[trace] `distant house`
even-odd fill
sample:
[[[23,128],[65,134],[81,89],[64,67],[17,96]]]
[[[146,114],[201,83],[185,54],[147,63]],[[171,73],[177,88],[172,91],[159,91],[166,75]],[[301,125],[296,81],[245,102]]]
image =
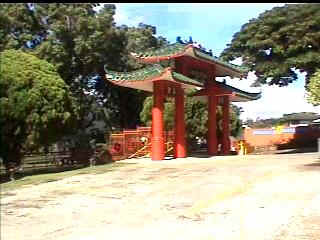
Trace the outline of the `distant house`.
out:
[[[302,112],[300,113],[284,114],[282,118],[282,122],[286,125],[290,127],[307,126],[313,124],[314,121],[319,120],[320,122],[320,115],[316,113],[308,112]]]

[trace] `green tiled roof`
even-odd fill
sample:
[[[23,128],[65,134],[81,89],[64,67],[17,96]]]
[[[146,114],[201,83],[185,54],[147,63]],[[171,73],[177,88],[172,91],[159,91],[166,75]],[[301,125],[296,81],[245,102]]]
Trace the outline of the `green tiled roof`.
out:
[[[113,81],[142,81],[148,78],[150,78],[158,76],[166,69],[162,67],[162,66],[158,64],[154,64],[138,70],[130,72],[120,72],[112,71],[105,69],[106,73],[107,79]],[[172,76],[176,81],[188,84],[199,86],[203,86],[203,83],[194,79],[192,79],[181,74],[176,72],[172,72]]]
[[[185,48],[188,45],[184,44],[178,43],[174,43],[169,45],[158,49],[150,49],[136,54],[136,57],[142,58],[163,56],[167,56],[174,55],[180,53],[182,53]],[[224,61],[215,56],[211,56],[208,54],[194,48],[194,52],[196,56],[203,59],[232,69],[238,72],[243,73],[249,71],[249,69],[232,64]]]
[[[199,81],[185,76],[181,74],[176,72],[172,72],[172,74],[173,78],[180,82],[182,82],[190,84],[199,86],[203,86],[203,83]]]
[[[223,88],[227,90],[229,90],[233,92],[237,95],[241,97],[244,97],[252,100],[256,100],[260,98],[261,96],[261,92],[257,93],[250,93],[239,89],[223,83],[216,81],[215,83]]]
[[[153,64],[145,67],[141,69],[129,72],[121,72],[111,71],[105,68],[106,75],[108,80],[114,80],[112,81],[121,80],[125,80],[130,81],[134,80],[135,81],[139,80],[142,81],[148,78],[157,76],[161,74],[164,70],[164,69],[161,65],[157,64]]]
[[[232,68],[232,69],[237,71],[241,73],[243,73],[249,71],[249,69],[242,67],[223,61],[217,57],[213,56],[211,56],[208,54],[202,52],[196,49],[194,49],[195,55],[200,58],[211,61],[224,66],[228,68]]]
[[[107,70],[105,65],[106,76],[108,80],[115,81],[142,81],[149,78],[160,76],[164,71],[166,69],[159,64],[153,64],[138,70],[130,72],[119,72]],[[224,89],[234,92],[237,96],[242,97],[246,99],[255,100],[261,98],[261,93],[249,93],[244,91],[217,81],[216,80],[216,84]],[[172,72],[172,76],[175,81],[186,84],[196,86],[203,87],[203,83],[197,79],[193,79],[176,72]]]
[[[168,56],[176,54],[183,51],[186,46],[186,45],[178,43],[176,43],[157,49],[150,49],[140,53],[136,53],[138,54],[136,56],[141,58],[144,57],[164,56]]]

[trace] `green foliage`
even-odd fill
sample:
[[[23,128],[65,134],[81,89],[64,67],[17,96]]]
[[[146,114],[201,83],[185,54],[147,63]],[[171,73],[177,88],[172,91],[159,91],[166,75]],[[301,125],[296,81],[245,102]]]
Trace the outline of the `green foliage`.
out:
[[[230,114],[231,124],[231,128],[230,126],[231,132],[231,136],[238,137],[242,135],[242,120],[239,118],[242,111],[242,108],[231,104]]]
[[[279,125],[283,125],[282,118],[272,118],[268,119],[258,119],[255,121],[254,121],[251,119],[246,121],[245,124],[249,126],[249,127],[256,128],[270,128]]]
[[[314,120],[318,118],[318,114],[313,112],[300,112],[298,113],[284,114],[282,118],[284,121],[297,120]]]
[[[186,94],[185,101],[185,117],[187,137],[187,142],[189,146],[194,144],[195,140],[196,142],[196,137],[203,139],[207,138],[206,137],[207,132],[208,128],[207,126],[208,116],[207,104],[198,100],[197,100],[193,97],[191,97],[192,92]]]
[[[317,70],[314,74],[310,79],[310,82],[308,86],[309,91],[308,92],[308,96],[307,98],[309,102],[316,106],[320,105],[320,70]]]
[[[164,107],[164,113],[163,118],[164,122],[165,130],[173,130],[174,126],[174,111],[175,111],[174,107],[174,103],[172,99],[167,99],[167,102],[165,102]],[[152,114],[153,98],[154,97],[150,96],[144,100],[142,112],[141,110],[140,114],[140,118],[141,122],[145,124],[147,126],[151,126],[152,122]]]
[[[297,79],[297,74],[291,69],[294,68],[307,73],[306,78],[307,84],[310,77],[318,67],[320,63],[320,4],[291,4],[280,7],[276,7],[259,15],[257,19],[252,19],[242,27],[240,31],[235,34],[231,42],[221,55],[224,60],[232,60],[238,57],[242,57],[246,67],[255,72],[258,78],[255,85],[264,84],[285,86]]]
[[[196,137],[203,139],[206,139],[208,128],[207,121],[208,123],[208,108],[207,103],[202,102],[191,96],[194,92],[190,90],[185,96],[185,119],[187,136],[186,137],[189,145],[193,145],[196,140]],[[231,125],[231,135],[235,137],[241,135],[242,123],[239,117],[242,110],[234,105],[231,105],[230,111]],[[175,112],[174,99],[168,98],[165,104],[164,114],[164,118],[165,128],[170,130],[174,128]],[[152,110],[153,101],[152,97],[147,97],[144,102],[142,111],[140,113],[140,118],[142,122],[148,126],[151,126],[152,114],[151,116]],[[222,108],[218,105],[217,112],[217,120],[218,124],[217,133],[218,138],[222,136]]]
[[[7,50],[1,53],[0,84],[0,121],[1,131],[0,154],[6,165],[10,162],[20,162],[22,152],[35,149],[41,145],[47,145],[57,140],[63,135],[69,132],[73,129],[78,116],[78,108],[76,100],[71,96],[69,87],[60,77],[56,71],[55,67],[47,62],[36,57],[21,51],[11,50]]]
[[[20,49],[24,51],[31,52],[40,58],[46,60],[56,66],[57,70],[61,77],[71,88],[80,105],[80,115],[79,130],[87,127],[88,123],[84,120],[92,110],[93,103],[98,101],[101,106],[107,108],[110,124],[116,127],[134,127],[139,121],[139,113],[142,108],[142,103],[146,96],[144,93],[131,89],[116,86],[105,80],[104,64],[108,69],[116,71],[130,71],[143,66],[135,61],[128,55],[132,51],[140,51],[151,47],[156,48],[167,43],[165,39],[155,37],[150,27],[132,27],[122,26],[117,28],[114,21],[115,5],[106,3],[98,13],[93,10],[95,4],[83,3],[35,3],[35,11],[29,11],[24,3],[15,3],[13,4],[0,4],[0,50],[7,49]],[[41,31],[51,31],[46,40],[32,50],[28,49],[23,45],[25,41],[31,39]],[[48,25],[42,22],[43,17],[48,17]],[[13,32],[17,32],[18,37],[14,37]],[[86,94],[90,91],[92,95]]]

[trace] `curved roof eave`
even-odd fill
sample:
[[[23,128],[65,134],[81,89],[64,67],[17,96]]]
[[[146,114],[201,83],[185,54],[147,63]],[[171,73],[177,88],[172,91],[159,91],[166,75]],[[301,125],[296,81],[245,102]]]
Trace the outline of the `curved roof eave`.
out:
[[[250,93],[237,88],[231,86],[224,83],[223,83],[216,81],[216,84],[221,87],[231,91],[233,92],[240,97],[241,96],[247,98],[251,100],[256,100],[260,98],[261,98],[261,92],[257,93]]]
[[[261,98],[261,92],[257,93],[253,93],[247,92],[237,88],[231,86],[224,83],[219,82],[215,82],[215,83],[218,87],[231,93],[231,101],[236,102],[244,102],[248,101],[257,100]],[[196,94],[198,94],[205,89],[202,89],[193,95],[196,97],[202,100],[205,98],[203,98],[207,93],[202,93],[199,95]]]
[[[212,64],[216,64],[224,68],[231,70],[236,77],[240,77],[244,74],[250,70],[224,61],[218,58],[219,57],[212,56],[198,48],[190,44],[187,45],[179,43],[175,43],[168,46],[163,47],[159,49],[143,52],[145,53],[131,53],[131,55],[141,62],[148,63],[156,63],[162,61],[187,55],[197,59],[203,60]]]
[[[164,68],[159,65],[153,65],[155,66],[143,68],[135,71],[126,73],[122,72],[108,71],[110,70],[105,69],[106,73],[106,79],[114,84],[121,86],[137,89],[144,90],[144,91],[153,92],[153,82],[156,81],[163,80],[177,83],[182,85],[183,88],[203,87],[203,83],[200,82],[173,71],[170,67],[168,68]]]

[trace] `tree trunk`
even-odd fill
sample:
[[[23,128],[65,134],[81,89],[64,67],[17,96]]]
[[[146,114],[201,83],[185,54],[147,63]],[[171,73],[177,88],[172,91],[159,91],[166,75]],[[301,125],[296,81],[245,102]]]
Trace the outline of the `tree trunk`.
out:
[[[10,180],[14,180],[14,176],[17,171],[21,165],[22,156],[21,151],[21,150],[17,148],[17,149],[11,151],[6,154],[8,155],[3,157],[3,161],[6,171],[6,173],[10,179]]]

